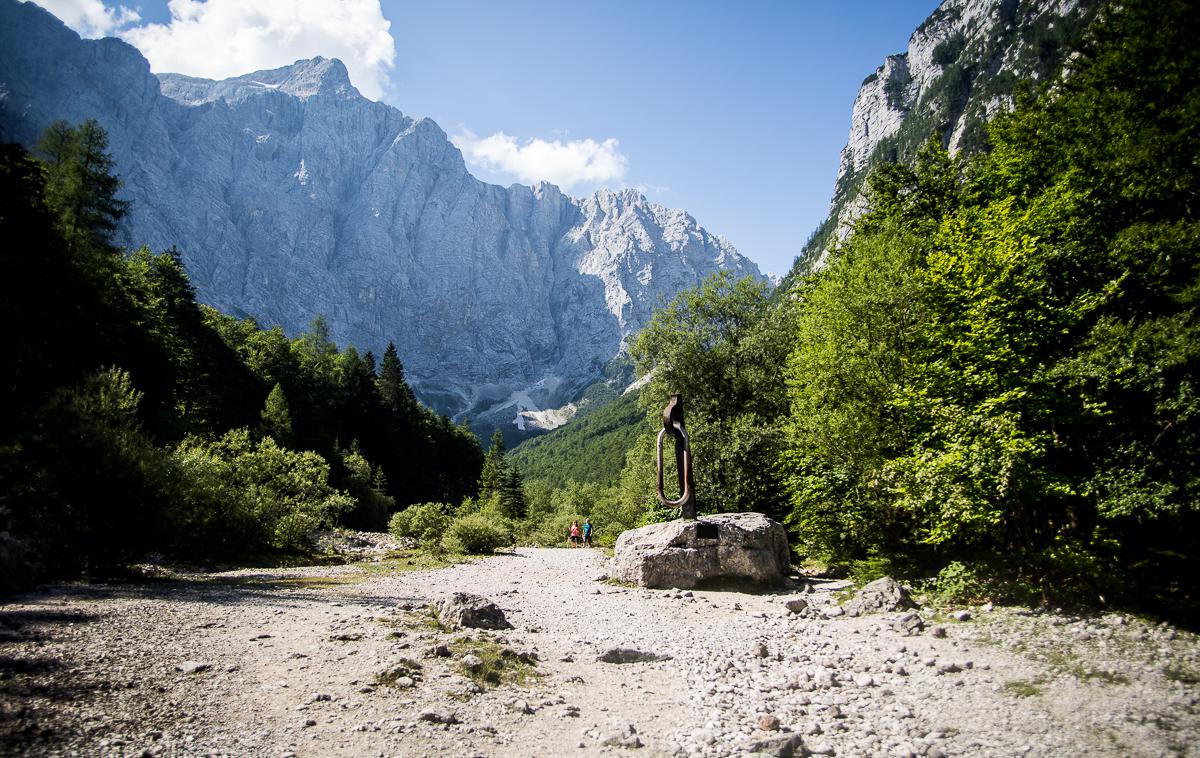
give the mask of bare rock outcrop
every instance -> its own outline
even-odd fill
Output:
[[[786,579],[790,563],[785,529],[781,524],[759,513],[728,513],[702,517],[695,520],[679,520],[655,524],[624,532],[617,541],[611,571],[614,579],[652,588],[691,588],[709,580],[741,580],[764,584],[777,584]]]

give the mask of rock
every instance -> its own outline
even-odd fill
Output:
[[[418,720],[432,723],[443,724],[455,724],[459,723],[457,716],[451,712],[434,709],[427,709],[420,712],[418,716]]]
[[[601,733],[599,741],[602,746],[611,747],[640,748],[643,744],[637,734],[634,725],[625,725],[625,726],[609,731]]]
[[[608,650],[597,657],[597,661],[601,662],[619,664],[662,661],[671,659],[670,655],[642,651],[630,648],[615,647]]]
[[[757,726],[760,730],[767,731],[774,731],[780,729],[780,721],[776,716],[769,714],[761,714],[757,720]]]
[[[801,614],[808,609],[808,603],[805,599],[797,598],[786,600],[785,606],[790,613],[797,614]]]
[[[795,756],[802,756],[806,754],[803,739],[800,734],[790,733],[757,740],[746,745],[746,752],[763,754],[780,758],[791,758]]]
[[[484,662],[479,656],[472,654],[468,654],[461,657],[461,662],[469,671],[477,671],[482,668]]]
[[[909,612],[897,618],[891,622],[891,628],[904,634],[911,635],[919,634],[924,628],[924,622],[920,615],[914,612]]]
[[[915,605],[904,588],[891,577],[883,577],[869,583],[856,593],[854,597],[844,606],[846,611],[852,615],[856,615],[879,612],[889,612],[915,608]]]
[[[610,572],[617,579],[650,588],[691,588],[707,580],[739,580],[772,585],[785,582],[789,569],[789,555],[785,530],[781,524],[759,513],[727,513],[687,520],[682,519],[649,525],[622,533],[617,542]],[[715,537],[699,536],[710,530]]]
[[[185,661],[175,666],[176,670],[185,674],[197,674],[212,668],[212,664],[198,661]]]
[[[935,638],[945,638],[947,633],[945,627],[941,626],[936,626],[931,628],[930,635]]]
[[[761,658],[765,658],[769,657],[769,651],[765,643],[757,642],[752,647],[752,653],[754,657]]]
[[[433,647],[430,654],[434,657],[449,657],[452,655],[447,644],[438,644]]]
[[[515,699],[509,702],[508,707],[515,712],[524,715],[528,715],[534,713],[533,709],[525,699]]]
[[[845,614],[845,610],[841,606],[833,605],[823,609],[823,617],[830,619],[842,616]]]
[[[874,678],[868,673],[863,672],[854,675],[853,680],[856,686],[861,687],[869,687],[874,685]]]
[[[457,592],[442,601],[439,607],[439,622],[448,626],[487,629],[509,629],[513,628],[506,618],[502,610],[493,602],[483,597],[467,593]]]
[[[950,616],[957,621],[962,622],[969,621],[972,617],[970,611],[964,609],[952,612]]]

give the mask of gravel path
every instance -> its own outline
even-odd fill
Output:
[[[52,587],[0,607],[0,754],[321,756],[346,755],[558,756],[615,753],[670,755],[822,754],[843,756],[1200,755],[1200,647],[1194,634],[1117,615],[1080,618],[1019,609],[974,609],[966,622],[926,616],[926,631],[909,637],[891,627],[899,614],[826,618],[843,583],[798,583],[781,593],[647,591],[597,582],[606,562],[599,550],[524,549],[435,571],[392,573],[348,567],[240,571],[146,584]],[[522,684],[480,685],[460,673],[463,632],[436,628],[423,606],[455,590],[484,595],[500,605],[515,629],[469,635],[536,659],[537,675]],[[616,646],[670,658],[623,664],[597,662],[597,657]],[[388,685],[375,678],[404,658],[410,677]],[[810,602],[809,614],[791,614],[783,603],[800,596]],[[449,658],[433,652],[448,643]]]

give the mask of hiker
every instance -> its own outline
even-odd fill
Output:
[[[592,539],[593,527],[590,522],[590,518],[586,518],[582,528],[583,536],[583,545],[586,547],[592,547]]]
[[[579,547],[580,533],[579,525],[577,520],[573,520],[570,528],[569,539],[571,547]]]

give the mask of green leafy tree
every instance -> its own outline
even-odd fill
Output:
[[[652,374],[651,382],[642,390],[641,402],[655,420],[671,394],[682,394],[694,458],[698,505],[704,510],[754,510],[781,517],[786,500],[774,465],[783,439],[779,428],[788,405],[782,368],[792,345],[789,325],[794,317],[791,302],[774,303],[768,285],[748,278],[736,280],[726,271],[707,278],[697,289],[686,291],[655,313],[630,350],[640,374]]]

